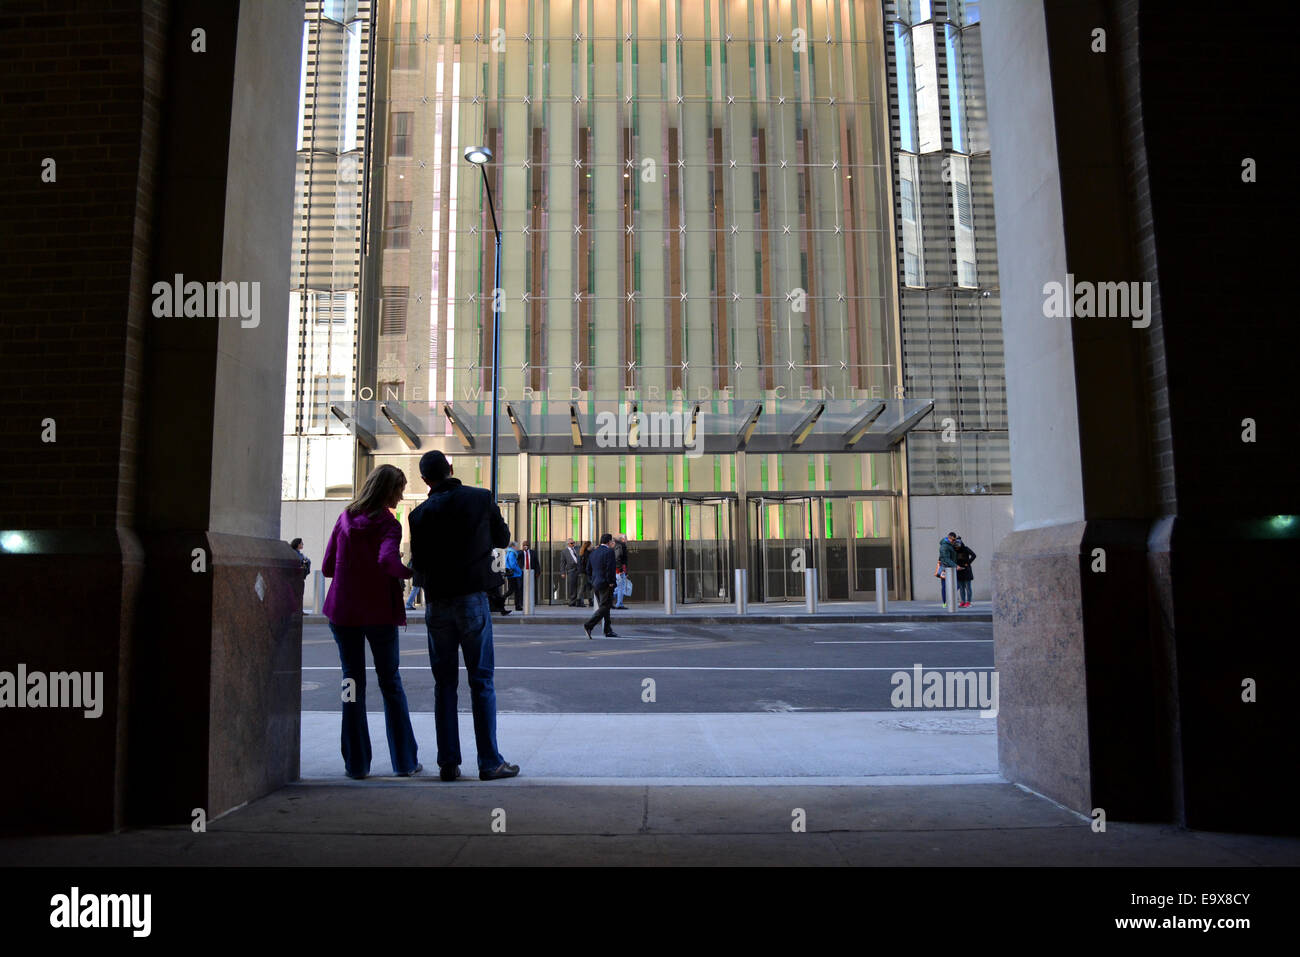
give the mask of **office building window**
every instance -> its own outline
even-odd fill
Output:
[[[311,429],[326,429],[330,416],[330,405],[347,400],[346,376],[326,375],[313,377],[313,385]]]
[[[349,294],[346,290],[336,292],[318,292],[314,294],[314,321],[318,324],[345,324],[349,317]]]
[[[389,153],[391,157],[412,157],[413,112],[393,112],[391,116],[390,148]]]
[[[410,224],[412,204],[410,201],[389,201],[387,205],[385,223],[385,236],[384,249],[410,249]]]
[[[390,335],[405,336],[409,290],[405,287],[393,286],[384,286],[384,294],[380,303],[380,334],[386,336]]]
[[[913,223],[916,219],[915,211],[914,190],[913,183],[909,180],[905,179],[901,181],[901,191],[900,189],[902,214],[903,219]]]

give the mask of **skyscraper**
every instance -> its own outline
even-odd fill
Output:
[[[488,484],[494,236],[481,174],[460,158],[466,145],[490,147],[488,174],[502,235],[500,497],[516,537],[539,543],[546,600],[567,600],[549,565],[565,541],[620,530],[631,538],[637,598],[661,599],[665,568],[675,569],[680,601],[733,601],[736,569],[747,569],[750,600],[801,599],[810,567],[822,599],[869,598],[876,568],[886,568],[892,595],[905,598],[936,545],[922,535],[912,560],[908,465],[925,477],[924,493],[937,505],[954,491],[931,400],[952,394],[933,317],[948,323],[971,287],[981,328],[997,325],[996,305],[966,283],[993,277],[991,203],[969,195],[988,165],[963,139],[943,148],[967,194],[953,201],[966,226],[915,237],[932,251],[959,247],[964,257],[942,280],[943,294],[915,300],[896,220],[946,209],[916,174],[890,176],[906,162],[938,159],[937,147],[905,149],[888,106],[898,98],[897,11],[874,2],[510,0],[504,3],[383,0],[307,5],[300,261],[305,262],[291,353],[297,390],[286,424],[285,531],[320,543],[357,475],[387,461],[408,472],[408,496],[423,492],[415,462],[425,449],[443,448],[465,481]],[[957,408],[960,461],[1001,421]],[[1000,490],[978,453],[971,483]],[[909,433],[922,423],[930,430],[919,451],[904,453]],[[984,351],[975,380],[1001,375]],[[912,123],[929,124],[928,106],[915,107]],[[962,339],[964,370],[977,355]],[[1000,378],[979,388],[1000,395]]]

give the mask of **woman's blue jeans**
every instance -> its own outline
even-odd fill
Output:
[[[387,739],[393,772],[400,775],[409,774],[417,765],[417,746],[399,673],[399,648],[397,625],[354,626],[338,626],[331,623],[330,627],[338,648],[343,672],[341,749],[347,775],[358,779],[370,774],[371,748],[366,712],[365,695],[366,682],[365,643],[369,640],[379,686],[383,697]],[[348,693],[347,679],[355,681],[355,694]]]

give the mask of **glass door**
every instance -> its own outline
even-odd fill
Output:
[[[810,524],[811,498],[780,499],[758,498],[750,500],[751,595],[754,601],[802,601],[804,597],[804,569],[814,566]]]
[[[592,500],[569,500],[544,499],[531,501],[530,541],[538,554],[539,566],[536,588],[538,602],[542,604],[567,604],[570,600],[570,583],[564,572],[563,554],[571,538],[576,543],[575,551],[579,550],[584,540],[599,541],[596,533],[596,502]]]
[[[849,525],[847,530],[851,543],[848,553],[851,597],[861,600],[875,599],[875,569],[882,567],[887,569],[887,588],[890,599],[896,596],[895,573],[895,555],[893,533],[896,502],[894,498],[875,497],[862,499],[849,499]]]
[[[677,569],[679,599],[683,604],[733,601],[734,562],[732,552],[732,520],[733,502],[725,499],[675,499],[670,502],[670,509],[675,558]]]

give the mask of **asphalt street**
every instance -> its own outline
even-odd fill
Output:
[[[891,674],[920,664],[926,669],[987,670],[993,667],[992,624],[974,621],[850,624],[689,624],[621,625],[613,619],[619,638],[585,638],[577,611],[571,625],[507,623],[495,628],[496,687],[499,713],[548,714],[835,712],[890,711]],[[303,625],[303,711],[337,711],[341,674],[336,646],[327,625]],[[411,711],[433,711],[433,694],[423,617],[418,609],[400,634],[403,683]],[[382,701],[372,671],[368,672],[366,710],[380,712]],[[469,711],[468,687],[462,666],[459,710]],[[643,701],[646,677],[654,679],[654,703]]]

